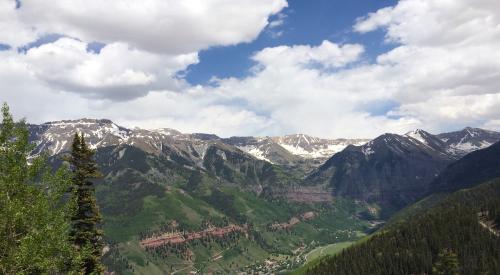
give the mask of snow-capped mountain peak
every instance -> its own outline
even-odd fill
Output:
[[[425,131],[421,129],[416,129],[416,130],[406,133],[405,136],[415,139],[424,144],[427,144],[427,139],[430,134]]]

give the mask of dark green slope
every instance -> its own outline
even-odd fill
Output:
[[[484,149],[472,152],[455,162],[449,165],[430,186],[430,193],[443,192],[451,192],[465,188],[469,188],[480,182],[483,182],[489,179],[500,177],[500,142],[498,142]]]
[[[484,149],[472,152],[455,162],[446,167],[435,181],[430,184],[427,192],[428,196],[417,202],[403,209],[390,218],[387,226],[406,220],[412,219],[413,216],[424,212],[428,209],[438,204],[451,193],[458,190],[466,188],[470,188],[480,183],[500,177],[500,143],[496,143],[491,146]]]
[[[448,196],[433,207],[402,222],[392,225],[373,236],[368,240],[344,251],[341,254],[323,259],[320,263],[307,268],[307,274],[433,274],[433,269],[439,266],[446,254],[450,257],[458,261],[457,267],[460,274],[500,274],[500,238],[496,236],[481,224],[477,213],[491,212],[488,217],[480,217],[494,230],[498,230],[498,217],[500,202],[500,178],[471,189],[459,191]]]

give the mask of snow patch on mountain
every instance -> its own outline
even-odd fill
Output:
[[[323,139],[302,134],[297,134],[295,135],[291,135],[280,137],[274,137],[273,140],[279,145],[284,148],[292,154],[308,159],[318,159],[316,158],[326,159],[343,150],[349,145],[354,145],[359,146],[365,144],[369,140],[359,139]]]
[[[372,143],[373,144],[370,140],[370,142],[363,146],[362,147],[361,149],[363,153],[366,157],[368,157],[373,154],[375,153],[375,152],[372,147]]]
[[[251,145],[247,145],[245,146],[237,146],[238,148],[247,153],[253,156],[258,159],[267,161],[268,162],[273,163],[271,160],[266,157],[268,155],[269,151],[270,150],[263,150],[257,146]]]
[[[472,142],[458,142],[460,143],[450,145],[450,149],[451,148],[454,150],[460,150],[466,152],[471,152],[476,150],[483,149],[488,147],[493,144],[492,143],[485,141],[481,141],[477,144],[473,144]]]
[[[412,138],[426,145],[428,145],[425,135],[425,134],[422,130],[418,129],[417,130],[406,133],[405,136]]]
[[[150,131],[152,131],[163,135],[170,136],[179,136],[183,135],[182,133],[174,129],[168,128],[161,128],[159,129],[154,129]]]
[[[328,144],[321,146],[316,146],[314,148],[307,150],[306,148],[299,146],[295,146],[287,144],[277,143],[291,153],[298,156],[305,158],[326,158],[330,157],[346,148],[350,144],[346,143],[332,144]],[[353,143],[356,144],[358,143]]]
[[[126,150],[126,148],[121,149],[118,153],[118,159],[122,159],[125,154]]]

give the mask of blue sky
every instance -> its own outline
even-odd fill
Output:
[[[356,19],[381,8],[392,6],[398,2],[394,0],[357,0],[343,1],[321,0],[291,0],[282,12],[285,16],[283,25],[279,26],[274,29],[267,29],[260,34],[256,40],[250,43],[242,43],[235,46],[215,47],[200,52],[200,63],[188,66],[186,78],[191,84],[208,84],[212,77],[222,78],[233,77],[241,78],[249,75],[249,70],[255,63],[249,58],[253,53],[267,47],[273,47],[281,45],[296,45],[304,44],[319,45],[324,39],[339,43],[359,43],[365,45],[365,57],[369,60],[386,51],[395,46],[384,42],[384,32],[380,30],[363,34],[353,32],[352,27]],[[281,36],[275,37],[274,32],[282,32]],[[274,15],[270,20],[275,20],[279,17]]]

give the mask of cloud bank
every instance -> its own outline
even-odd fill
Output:
[[[49,6],[38,0],[24,0],[18,10],[14,1],[1,0],[0,5],[0,43],[11,46],[10,50],[0,51],[0,100],[8,100],[16,114],[34,122],[83,117],[106,117],[128,126],[176,128],[188,132],[212,132],[223,136],[238,135],[273,135],[299,132],[326,137],[371,137],[386,132],[403,132],[416,128],[424,128],[434,132],[446,131],[469,125],[500,130],[500,89],[500,5],[494,0],[402,0],[397,4],[360,17],[353,24],[353,31],[361,34],[377,30],[385,31],[385,43],[393,44],[393,49],[378,56],[373,63],[366,60],[364,45],[326,40],[317,45],[285,45],[261,49],[250,57],[256,64],[245,78],[216,79],[212,86],[192,86],[182,78],[189,65],[197,64],[199,50],[253,41],[264,29],[273,27],[269,22],[270,16],[278,14],[288,5],[285,0],[141,1],[72,1],[58,0]],[[62,34],[62,38],[21,51],[17,49],[52,33]],[[93,42],[105,43],[102,48],[93,51],[89,45]]]

